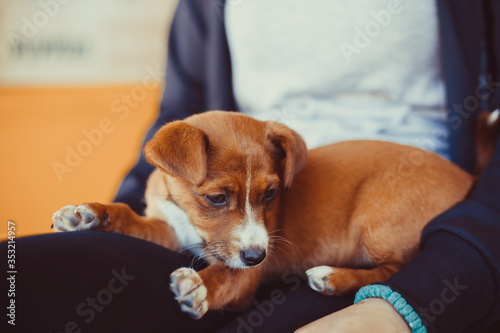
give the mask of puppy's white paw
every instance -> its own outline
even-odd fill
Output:
[[[306,271],[308,278],[308,284],[312,289],[321,293],[330,295],[335,294],[334,288],[329,284],[330,276],[334,271],[334,267],[324,266],[317,266]]]
[[[207,291],[200,276],[195,270],[188,268],[179,268],[170,275],[170,289],[175,294],[175,298],[179,303],[181,307],[181,310],[185,312],[195,319],[201,318],[208,310]]]
[[[52,218],[53,222],[53,227],[56,232],[72,231],[89,230],[95,229],[103,221],[99,218],[97,213],[91,208],[89,204],[83,204],[78,206],[70,205],[66,206],[61,209],[55,213]]]

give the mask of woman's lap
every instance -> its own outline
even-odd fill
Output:
[[[194,320],[182,313],[169,288],[168,277],[173,270],[191,265],[191,259],[154,244],[130,237],[114,234],[94,232],[69,232],[28,237],[16,239],[16,264],[17,270],[15,286],[16,328],[22,331],[54,332],[211,332],[219,328],[218,332],[287,332],[322,316],[352,304],[352,297],[337,298],[320,295],[310,290],[305,283],[298,284],[299,277],[291,274],[278,283],[259,289],[253,308],[240,316],[228,312],[210,311],[200,320]],[[1,244],[6,253],[6,243]]]

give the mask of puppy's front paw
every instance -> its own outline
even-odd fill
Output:
[[[91,230],[96,229],[107,218],[107,214],[102,215],[90,204],[83,204],[78,206],[70,205],[66,206],[55,213],[52,218],[53,222],[53,227],[56,232],[70,231]]]
[[[308,278],[308,283],[310,287],[314,290],[327,295],[333,295],[337,294],[334,287],[330,283],[330,278],[334,271],[334,267],[324,266],[317,266],[306,271]]]
[[[181,307],[181,310],[185,312],[195,319],[201,318],[208,310],[207,291],[200,276],[195,270],[188,268],[179,268],[170,275],[170,289],[175,294],[175,298],[179,303]]]

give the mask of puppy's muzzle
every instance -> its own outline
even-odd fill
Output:
[[[255,248],[250,248],[240,251],[240,258],[243,263],[248,266],[253,266],[257,265],[263,261],[266,257],[266,253],[265,249]]]

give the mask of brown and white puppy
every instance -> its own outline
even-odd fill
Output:
[[[277,279],[294,267],[306,267],[310,286],[321,293],[332,295],[352,293],[364,285],[385,280],[404,266],[418,251],[421,231],[429,221],[465,198],[476,179],[452,163],[433,153],[413,147],[378,141],[350,141],[325,146],[308,151],[303,140],[296,132],[279,123],[259,121],[240,113],[213,111],[165,124],[145,147],[144,152],[149,162],[157,167],[148,180],[146,195],[147,206],[144,217],[137,215],[127,205],[120,203],[105,204],[93,203],[64,207],[53,215],[55,231],[92,230],[122,233],[154,242],[177,251],[187,249],[207,260],[210,266],[198,272],[190,268],[180,268],[170,275],[171,288],[183,311],[198,319],[210,309],[243,310],[250,305],[255,291],[262,280]],[[498,129],[499,123],[492,114],[487,130]],[[485,148],[481,153],[492,155],[491,149]],[[487,118],[480,120],[486,125]]]

